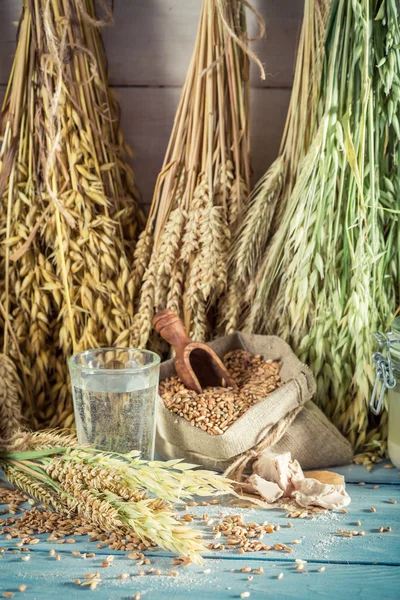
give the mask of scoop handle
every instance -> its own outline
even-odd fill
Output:
[[[178,315],[169,309],[165,309],[165,310],[158,312],[153,319],[153,324],[157,332],[165,340],[172,346],[177,356],[181,355],[185,347],[193,341],[187,336],[187,335],[183,324]]]

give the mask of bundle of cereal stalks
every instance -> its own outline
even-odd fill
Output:
[[[274,332],[290,342],[300,358],[311,367],[317,381],[316,402],[348,438],[356,449],[368,442],[368,452],[387,436],[387,412],[374,421],[369,414],[369,401],[375,376],[372,366],[373,332],[387,329],[399,302],[399,169],[400,131],[399,117],[400,99],[400,15],[397,4],[391,0],[350,2],[334,0],[326,39],[324,67],[321,80],[318,108],[319,121],[310,146],[299,168],[295,184],[286,202],[279,224],[255,277],[254,292],[246,325],[249,330],[259,333]]]
[[[227,287],[227,261],[233,232],[240,221],[249,186],[250,171],[249,156],[249,103],[248,90],[249,55],[257,60],[249,49],[246,31],[244,2],[240,0],[203,0],[197,39],[186,78],[164,162],[156,187],[146,228],[138,243],[135,256],[136,284],[141,289],[132,331],[133,344],[144,348],[148,344],[154,347],[156,342],[151,336],[153,315],[157,310],[169,308],[181,316],[190,335],[196,340],[203,341],[209,338],[215,321],[215,316]]]
[[[318,122],[317,110],[319,97],[324,56],[324,46],[332,0],[305,0],[302,27],[299,41],[292,92],[285,126],[278,157],[256,185],[251,195],[243,221],[238,229],[232,248],[229,272],[229,283],[225,314],[222,315],[225,332],[229,334],[243,325],[243,319],[252,303],[257,290],[258,274],[261,270],[268,246],[281,221],[290,194],[295,184],[300,165],[308,149]],[[249,318],[250,322],[255,313],[254,308]]]
[[[10,342],[9,328],[4,326],[2,343],[4,351],[17,367],[22,378],[23,413],[30,424],[41,427],[73,424],[73,414],[66,360],[74,352],[88,347],[109,346],[130,326],[133,315],[133,281],[131,275],[131,261],[141,220],[132,170],[126,162],[127,149],[119,128],[118,106],[109,88],[99,27],[103,22],[96,19],[93,0],[24,0],[18,35],[16,53],[1,113],[0,188],[0,226],[1,260],[0,297],[24,362],[21,367],[15,344]]]

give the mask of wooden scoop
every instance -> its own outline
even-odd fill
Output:
[[[187,335],[183,324],[179,317],[173,311],[166,309],[156,314],[153,321],[156,331],[171,345],[175,352],[175,367],[177,374],[183,383],[187,388],[195,391],[201,393],[203,387],[212,386],[229,387],[236,387],[236,384],[220,359],[214,351],[203,343],[192,341]]]

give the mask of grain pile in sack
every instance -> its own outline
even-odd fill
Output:
[[[278,337],[256,335],[237,332],[215,340],[209,344],[221,359],[234,350],[245,350],[255,355],[261,355],[264,359],[277,360],[281,363],[280,376],[283,385],[253,405],[221,435],[211,435],[199,428],[192,426],[188,420],[170,411],[160,397],[158,404],[157,427],[157,454],[166,459],[183,458],[189,462],[201,465],[208,469],[227,472],[230,477],[240,480],[243,473],[249,470],[256,455],[267,449],[276,454],[290,452],[299,462],[303,469],[319,468],[350,463],[353,456],[352,447],[311,401],[315,388],[315,381],[309,369],[299,361],[289,346]],[[160,379],[163,381],[176,375],[172,358],[161,365]]]

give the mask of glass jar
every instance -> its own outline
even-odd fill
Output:
[[[398,468],[400,468],[400,317],[396,317],[393,322],[391,331],[387,334],[376,334],[380,347],[379,352],[374,354],[373,359],[376,364],[377,376],[371,400],[371,410],[378,415],[382,408],[384,395],[387,390],[388,394],[388,452],[391,462]],[[379,382],[382,382],[381,388],[379,390]]]

